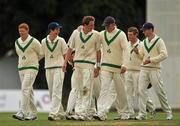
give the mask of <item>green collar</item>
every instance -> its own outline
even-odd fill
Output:
[[[144,44],[145,48],[147,51],[149,53],[158,41],[160,38],[159,36],[152,45],[148,48],[146,41],[146,39],[144,40]]]
[[[49,50],[49,51],[53,52],[56,47],[58,43],[59,39],[56,39],[58,40],[54,43],[53,44],[51,49],[51,46],[50,46],[48,41],[46,37],[46,43],[47,47]]]
[[[107,35],[107,31],[104,32],[104,34],[105,40],[108,46],[114,41],[121,31],[120,29],[112,38],[113,39],[108,40]]]
[[[27,44],[23,47],[19,44],[18,39],[17,39],[15,43],[16,43],[19,49],[23,52],[25,52],[25,51],[33,41],[34,38],[32,37]]]
[[[92,32],[89,36],[88,34],[88,36],[85,40],[83,37],[82,32],[80,32],[80,38],[83,43],[85,43],[90,39],[93,34]]]

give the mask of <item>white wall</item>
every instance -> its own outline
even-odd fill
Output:
[[[180,108],[180,0],[147,0],[147,20],[148,22],[152,22],[155,26],[155,30],[157,34],[161,37],[162,37],[166,44],[169,56],[168,59],[163,62],[163,67],[162,72],[164,80],[164,84],[167,92],[169,102],[172,107],[176,108]],[[152,95],[155,102],[157,106],[160,106],[156,96]]]
[[[0,89],[20,89],[20,83],[19,76],[18,72],[17,65],[18,60],[17,57],[3,57],[5,58],[0,58]]]

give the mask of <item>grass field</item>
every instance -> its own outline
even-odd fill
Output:
[[[173,113],[174,117],[173,120],[166,120],[165,118],[165,114],[160,112],[158,112],[155,119],[149,119],[144,121],[130,120],[124,120],[126,121],[120,120],[116,121],[112,119],[116,116],[116,113],[110,113],[108,116],[108,120],[104,121],[71,121],[67,120],[55,121],[48,121],[47,118],[48,114],[46,113],[39,113],[38,116],[38,120],[32,121],[19,121],[12,118],[12,114],[14,113],[0,113],[0,126],[180,126],[180,112],[175,112]]]

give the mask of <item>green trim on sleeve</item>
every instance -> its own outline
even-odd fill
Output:
[[[106,66],[116,68],[121,68],[121,65],[112,64],[108,63],[102,63],[101,66]]]

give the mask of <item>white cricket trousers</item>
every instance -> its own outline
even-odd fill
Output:
[[[98,108],[98,114],[102,115],[102,116],[106,115],[109,111],[110,108],[114,102],[116,100],[116,107],[118,111],[119,114],[128,113],[129,113],[127,97],[124,84],[124,74],[117,73],[105,71],[101,71],[101,88],[100,95],[97,102]],[[108,95],[111,95],[116,93],[112,93],[113,89],[112,87],[113,85],[116,91],[117,95],[116,99],[115,98],[113,99]],[[114,83],[111,82],[113,81]],[[111,99],[109,99],[110,97]]]
[[[139,77],[140,71],[127,71],[127,73],[125,75],[125,88],[126,86],[127,97],[129,105],[130,114],[133,115],[135,114],[133,107],[136,100],[138,100],[139,96],[138,89],[139,83],[138,85],[139,81]],[[149,112],[151,112],[155,110],[155,107],[152,101],[152,99],[151,101],[149,96],[148,95],[147,104],[147,108]]]
[[[63,73],[62,68],[55,68],[51,69],[46,69],[46,77],[48,85],[49,92],[51,100],[51,106],[50,113],[48,114],[56,115],[64,113],[64,110],[62,104],[62,91],[64,76],[64,71]]]
[[[28,70],[23,70],[19,71],[19,73],[21,84],[21,104],[20,109],[25,115],[25,116],[29,114],[31,114],[36,115],[37,113],[37,109],[35,103],[33,89],[33,85],[37,75],[38,71],[33,69],[26,69]]]
[[[77,105],[78,103],[77,100],[78,94],[78,81],[77,83],[75,78],[74,80],[74,75],[73,77],[74,73],[71,78],[71,89],[68,100],[67,108],[66,113],[69,114],[73,114],[73,109],[75,109],[75,105],[77,107],[76,108],[77,111],[81,111],[80,110],[78,110],[82,108],[78,108],[78,105],[77,106],[76,105],[76,103],[77,101]],[[92,106],[91,104],[92,109],[93,109],[97,108],[95,106],[95,98],[97,99],[99,97],[100,87],[100,81],[99,76],[96,78],[94,78],[93,89],[93,97]]]
[[[71,80],[71,88],[72,88],[69,95],[67,107],[66,113],[71,114],[73,114],[73,110],[75,107],[77,99],[78,94],[77,93],[78,84],[74,78],[73,74]],[[95,103],[95,99],[98,99],[100,92],[101,84],[100,80],[100,76],[99,76],[95,78],[94,77],[93,86],[93,92],[92,96],[93,94],[92,98],[93,97],[91,105],[92,109],[91,107],[92,110],[96,108]],[[111,89],[113,90],[112,92],[113,94],[109,96],[112,98],[108,98],[114,100],[116,97],[116,92],[114,90],[116,89]],[[79,109],[77,110],[82,109],[77,107],[79,106],[76,106],[76,110]]]
[[[78,93],[77,94],[78,89],[77,91],[78,87],[78,83],[76,83],[76,79],[74,78],[74,74],[72,74],[71,81],[71,89],[68,100],[66,112],[68,114],[73,114],[73,109],[75,109],[75,107],[77,99]]]
[[[75,69],[73,73],[73,84],[74,82],[76,86],[77,96],[75,107],[75,114],[87,116],[90,116],[94,114],[95,113],[95,109],[92,109],[92,93],[94,78],[94,69],[84,69],[76,67],[75,68]]]
[[[171,107],[169,106],[166,94],[164,87],[163,82],[161,75],[161,71],[160,69],[150,68],[141,68],[139,80],[139,110],[140,108],[139,113],[139,115],[145,116],[147,115],[146,108],[148,97],[148,90],[147,88],[149,83],[151,83],[154,90],[157,95],[163,110],[167,113],[172,112]]]

